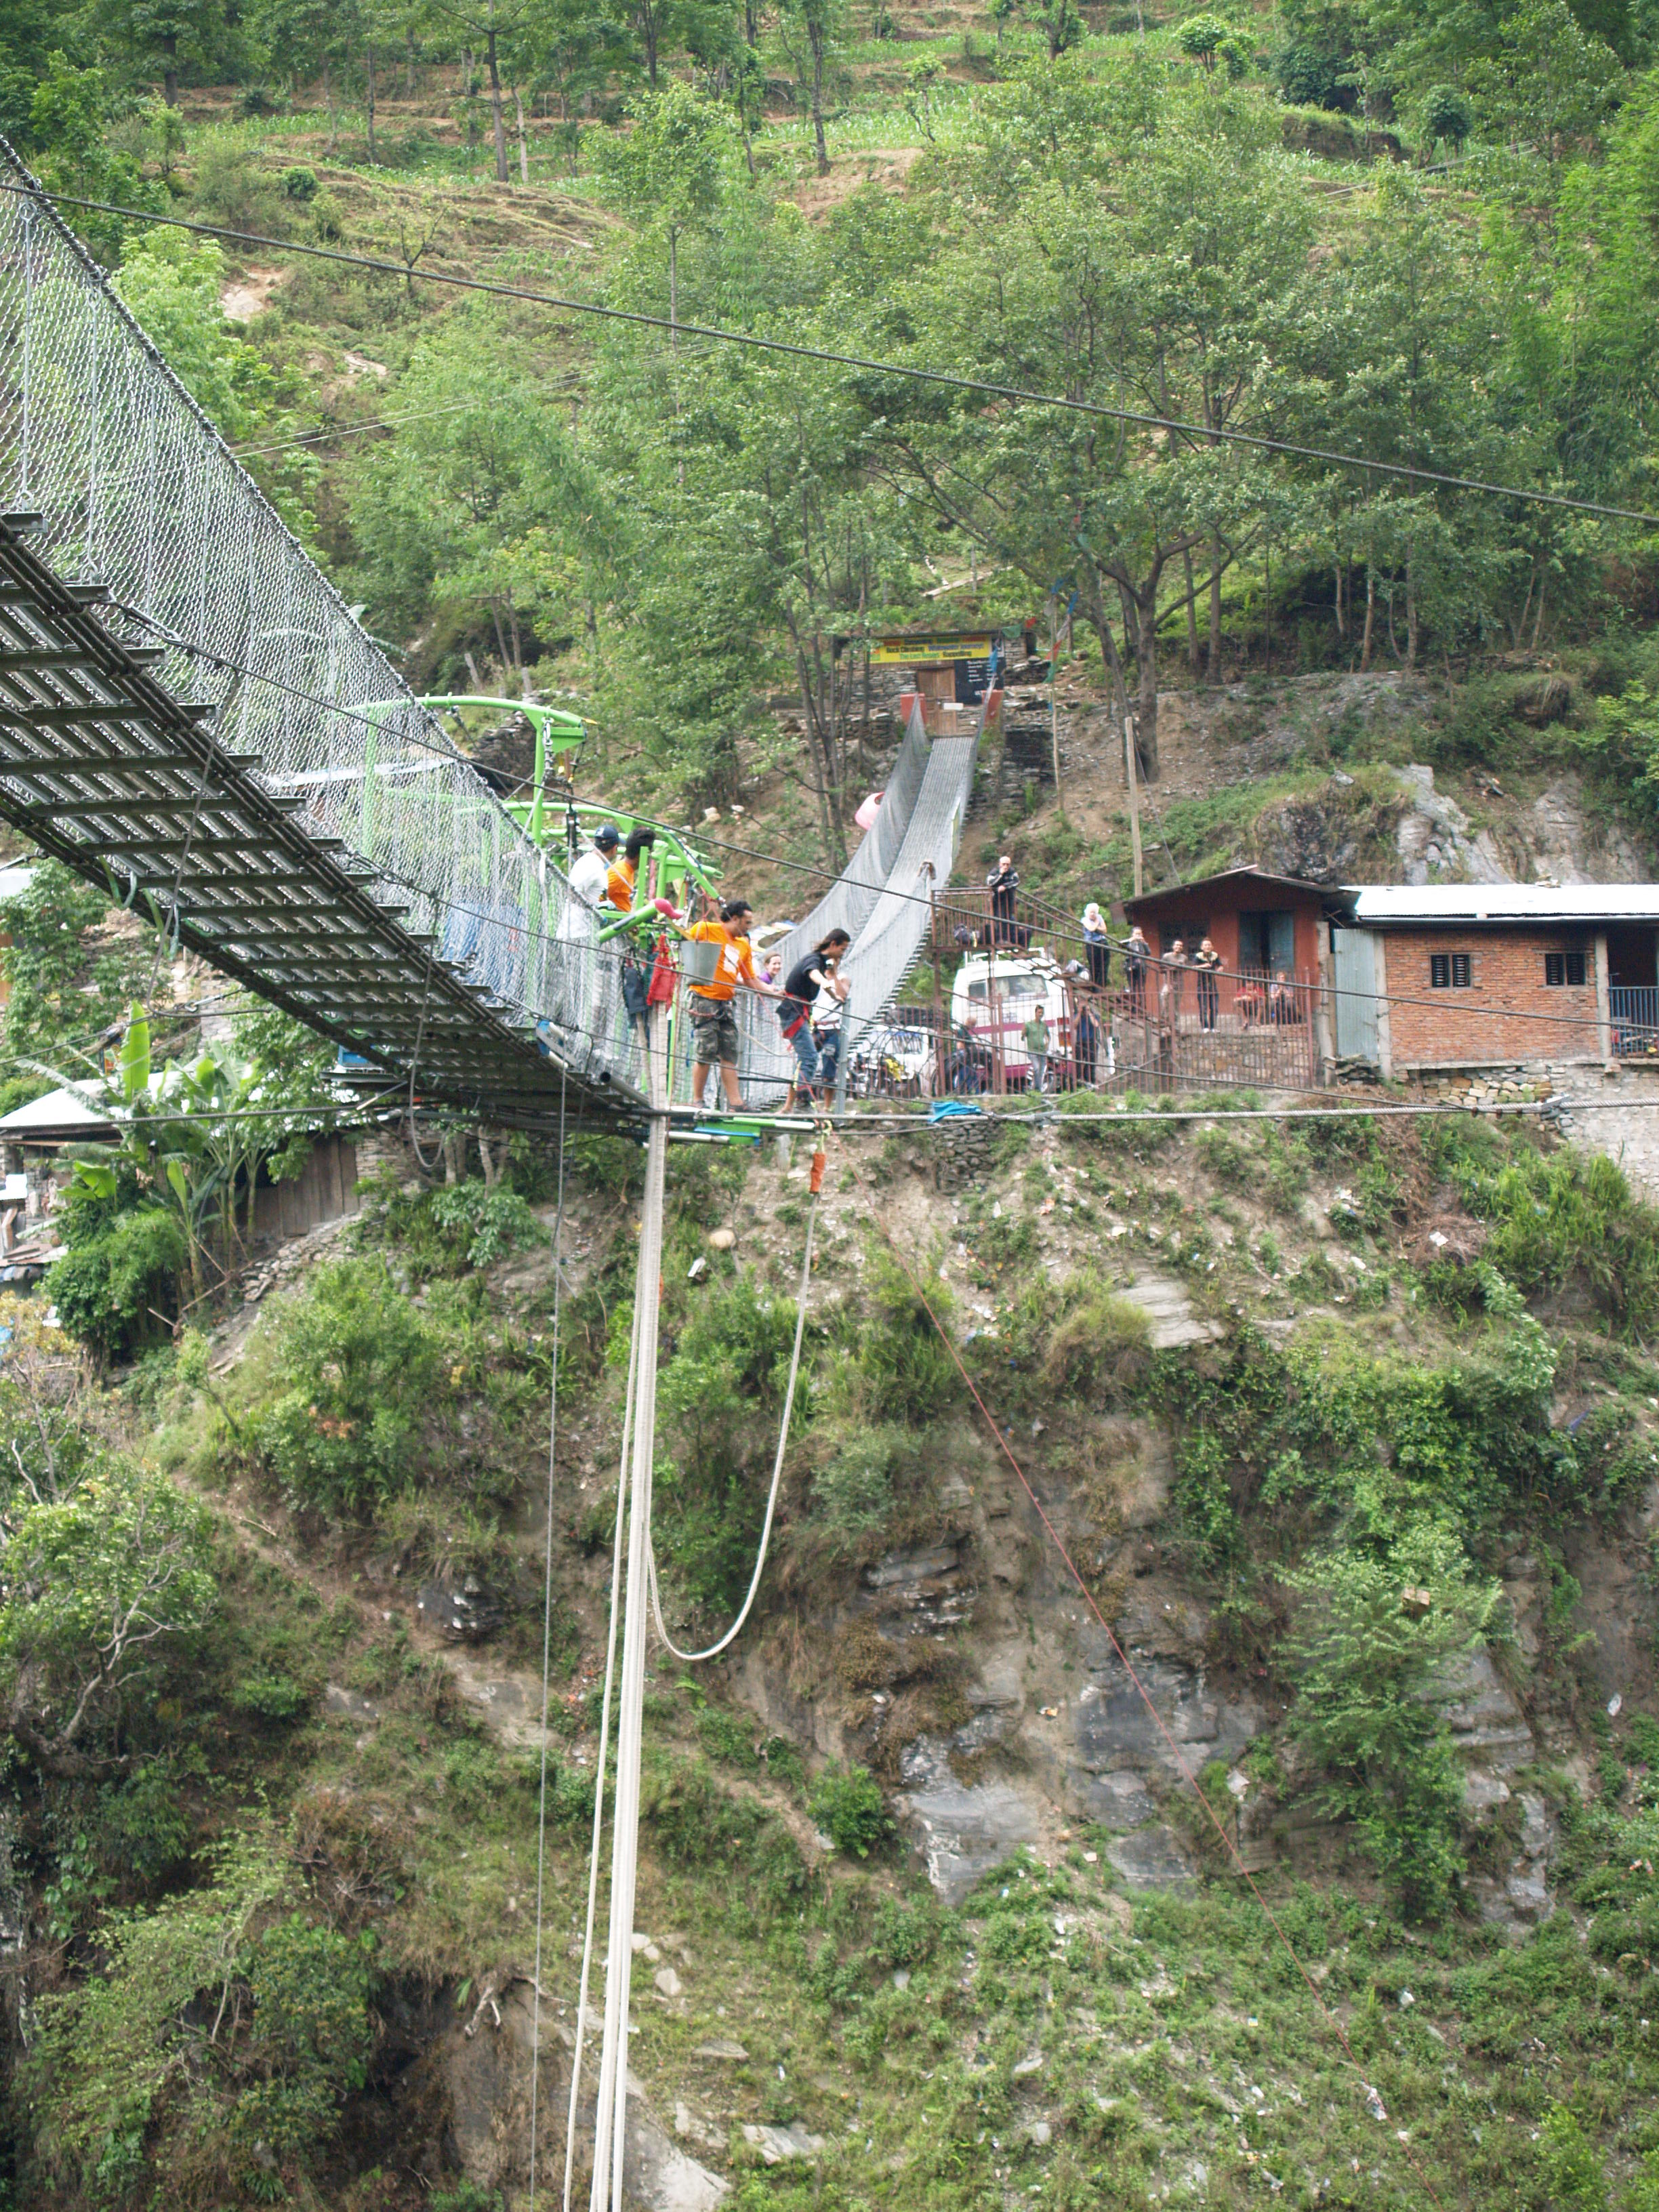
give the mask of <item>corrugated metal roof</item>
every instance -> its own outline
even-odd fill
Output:
[[[1247,863],[1184,884],[1146,891],[1122,901],[1125,912],[1132,917],[1142,913],[1151,914],[1164,907],[1190,909],[1195,899],[1212,892],[1221,894],[1249,885],[1265,886],[1291,893],[1315,896],[1345,906],[1352,895],[1352,887],[1340,887],[1282,875]]]
[[[70,1136],[96,1136],[114,1133],[114,1121],[110,1115],[94,1110],[72,1091],[59,1087],[0,1116],[0,1132],[9,1138],[21,1139],[29,1137],[61,1139]]]
[[[1515,923],[1600,924],[1620,921],[1659,922],[1659,884],[1554,885],[1496,884],[1442,884],[1428,886],[1364,885],[1346,887],[1355,901],[1352,920],[1358,927]]]

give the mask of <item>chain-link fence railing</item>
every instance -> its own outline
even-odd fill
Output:
[[[0,503],[44,517],[30,542],[58,575],[102,584],[112,596],[109,628],[127,642],[164,649],[155,672],[174,696],[216,708],[214,732],[227,750],[258,757],[254,780],[295,808],[290,818],[318,841],[336,840],[373,867],[367,886],[382,905],[404,909],[402,927],[485,988],[513,1025],[540,1031],[578,1071],[620,1073],[630,1051],[616,959],[598,947],[592,919],[573,902],[563,878],[423,708],[240,464],[3,140],[1,146],[0,238]]]

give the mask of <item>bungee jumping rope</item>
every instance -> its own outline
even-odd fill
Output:
[[[822,1139],[811,1162],[810,1200],[791,1361],[775,1455],[755,1566],[742,1607],[730,1626],[719,1640],[701,1651],[686,1651],[675,1644],[666,1627],[660,1606],[657,1565],[649,1528],[647,1533],[647,1567],[652,1614],[659,1640],[676,1658],[692,1665],[713,1659],[728,1648],[744,1626],[757,1594],[767,1559],[791,1423],[804,1336],[817,1212],[827,1159]]]

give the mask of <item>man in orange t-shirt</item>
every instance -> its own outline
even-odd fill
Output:
[[[633,911],[641,854],[654,846],[653,830],[635,829],[628,837],[622,859],[611,860],[606,879],[605,896],[610,904],[623,914]]]
[[[718,1061],[726,1103],[732,1112],[743,1110],[738,1071],[738,1033],[732,1004],[738,984],[775,1000],[784,996],[780,989],[756,977],[749,938],[751,908],[748,902],[738,897],[722,907],[720,918],[702,921],[682,933],[690,941],[718,944],[721,948],[714,976],[707,983],[692,983],[689,988],[694,1045],[693,1105],[700,1109],[703,1105],[709,1068]]]

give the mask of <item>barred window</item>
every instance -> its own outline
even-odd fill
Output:
[[[1472,985],[1470,957],[1468,953],[1431,954],[1431,988],[1467,989]]]
[[[1583,949],[1545,953],[1545,980],[1547,987],[1583,987],[1586,981],[1586,957]]]

